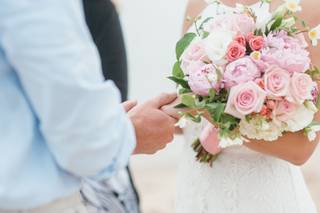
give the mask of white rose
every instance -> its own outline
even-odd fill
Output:
[[[293,114],[292,112],[292,117],[288,119],[285,123],[287,124],[286,131],[296,132],[301,130],[311,124],[314,118],[314,112],[308,109],[303,105],[301,105]]]
[[[226,63],[226,61],[224,58],[226,54],[229,44],[233,41],[234,33],[234,32],[226,30],[221,30],[214,32],[213,32],[205,39],[204,40],[204,47],[207,54],[210,60],[211,60],[217,65],[222,65]]]

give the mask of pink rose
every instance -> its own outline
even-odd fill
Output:
[[[246,49],[246,48],[237,42],[232,42],[229,46],[227,52],[227,57],[228,61],[233,61],[243,57],[244,55],[245,57]]]
[[[187,74],[188,74],[188,66],[194,62],[199,62],[207,59],[206,53],[202,42],[196,42],[191,44],[190,45],[183,54],[181,58],[181,67],[183,71]]]
[[[246,57],[239,59],[227,65],[224,73],[223,74],[223,81],[225,85],[226,88],[229,88],[235,85],[236,85],[250,81],[252,81],[261,76],[261,73],[255,64],[250,58],[251,57]]]
[[[248,42],[250,47],[253,51],[257,51],[261,50],[264,46],[264,38],[261,36],[254,36],[248,40]]]
[[[270,67],[266,72],[264,75],[264,81],[265,89],[268,95],[272,97],[277,97],[286,96],[288,93],[289,88],[290,84],[290,74],[285,70],[281,68],[274,66],[276,67]]]
[[[288,101],[284,99],[280,101],[278,101],[277,100],[276,105],[273,111],[273,116],[276,122],[278,121],[285,122],[291,118],[293,114],[296,110],[297,109],[297,105]]]
[[[206,151],[214,155],[219,153],[220,151],[221,153],[221,149],[219,146],[219,130],[215,128],[212,124],[209,123],[204,129],[201,134],[200,136],[200,140],[201,144]]]
[[[312,92],[314,88],[315,84],[315,82],[313,82],[310,76],[306,74],[302,73],[294,73],[291,79],[290,86],[290,93],[291,97],[293,100],[294,101],[300,104],[301,104],[306,100],[311,100],[313,99]]]
[[[219,82],[219,77],[216,68],[211,64],[206,64],[202,66],[201,66],[189,73],[188,83],[192,91],[196,94],[203,95],[201,96],[206,96],[209,94],[209,90],[213,88],[214,89],[218,90],[220,85]]]
[[[246,40],[245,36],[239,33],[235,36],[234,40],[237,42],[241,45],[245,47],[246,45]]]
[[[245,116],[255,112],[255,113],[259,113],[262,109],[266,98],[266,92],[260,88],[257,84],[252,81],[232,87],[230,92],[225,111],[225,113],[229,114],[233,116],[241,119]]]
[[[304,49],[280,49],[273,48],[269,49],[266,49],[262,50],[262,61],[269,65],[277,65],[282,68],[286,70],[291,74],[295,72],[306,72],[310,67],[310,65],[311,61],[309,56],[309,52]]]

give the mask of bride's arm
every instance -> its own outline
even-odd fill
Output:
[[[198,16],[201,12],[207,5],[204,0],[188,0],[188,2],[186,10],[185,17],[183,23],[183,33],[187,32],[187,31],[190,27],[192,23],[186,19],[188,18],[186,17],[190,17],[194,18]]]
[[[290,162],[296,165],[302,165],[310,158],[316,147],[320,138],[319,133],[315,142],[310,142],[307,138],[301,131],[297,133],[287,133],[282,137],[278,140],[274,142],[254,141],[251,143],[247,143],[246,146],[253,150],[285,160]],[[308,24],[312,27],[317,26],[320,22],[320,15],[317,11],[311,8],[319,8],[320,4],[319,0],[310,0],[306,1],[302,1],[303,13],[299,14],[302,19],[306,20]],[[310,48],[311,56],[312,60],[315,65],[320,66],[320,50],[319,46],[316,48]],[[320,113],[317,113],[316,120],[320,121]]]

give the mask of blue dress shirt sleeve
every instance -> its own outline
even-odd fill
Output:
[[[86,177],[106,178],[121,167],[125,166],[135,146],[135,138],[134,129],[120,104],[120,94],[111,81],[104,82],[101,71],[100,63],[97,52],[84,21],[82,4],[80,0],[45,0],[37,1],[33,0],[17,1],[7,0],[1,7],[5,8],[9,16],[0,17],[0,41],[8,60],[17,72],[25,93],[39,121],[40,129],[53,156],[61,168],[77,176]]]

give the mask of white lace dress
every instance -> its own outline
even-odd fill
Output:
[[[301,172],[299,168],[279,159],[252,151],[243,146],[234,147],[225,149],[214,163],[212,168],[205,164],[201,164],[195,161],[195,154],[191,147],[192,142],[200,133],[205,124],[189,124],[184,131],[185,141],[180,158],[181,161],[178,173],[178,190],[176,206],[178,213],[316,213],[317,211],[308,191]],[[229,11],[231,8],[222,5],[218,10],[215,5],[211,5],[203,11],[204,16],[213,15],[222,10]],[[252,6],[258,16],[265,12],[270,8],[266,5],[261,8],[257,4]]]

